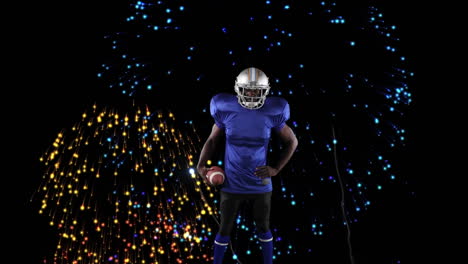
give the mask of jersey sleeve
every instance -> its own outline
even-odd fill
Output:
[[[216,101],[216,96],[215,96],[211,99],[210,106],[210,111],[211,115],[214,119],[215,123],[219,128],[223,129],[225,128],[223,115],[222,115],[220,110],[218,109]]]
[[[286,121],[289,120],[290,116],[290,108],[288,103],[286,101],[285,103],[282,112],[274,117],[273,120],[273,129],[275,129],[277,131],[281,130],[286,124]]]

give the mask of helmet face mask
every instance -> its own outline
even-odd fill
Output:
[[[235,90],[237,94],[239,104],[244,108],[253,109],[258,109],[262,107],[269,92],[270,87],[269,85],[268,78],[263,71],[253,67],[244,70],[239,74],[236,80],[235,85]]]

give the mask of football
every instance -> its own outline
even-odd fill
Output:
[[[212,185],[215,186],[223,184],[225,179],[225,175],[224,170],[220,167],[216,166],[212,166],[207,173],[206,177],[208,182]]]

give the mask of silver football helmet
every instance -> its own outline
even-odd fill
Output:
[[[258,109],[262,107],[268,94],[270,87],[268,78],[264,72],[254,67],[250,67],[242,71],[237,77],[235,83],[235,91],[237,94],[239,104],[245,108],[252,109]]]

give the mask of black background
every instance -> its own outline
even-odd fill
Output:
[[[83,108],[96,101],[105,100],[105,96],[99,94],[99,84],[96,80],[97,65],[101,63],[99,53],[102,49],[102,34],[115,26],[114,21],[119,18],[119,4],[103,1],[92,3],[74,1],[64,2],[30,3],[15,10],[21,10],[16,19],[10,20],[12,31],[5,32],[12,44],[11,49],[4,51],[13,57],[10,64],[13,71],[7,78],[13,80],[4,93],[4,114],[9,125],[5,127],[7,144],[12,146],[9,156],[5,177],[13,181],[4,186],[5,203],[13,206],[13,210],[4,212],[4,219],[13,224],[4,226],[8,230],[6,237],[15,253],[16,263],[39,263],[44,255],[54,251],[55,229],[48,226],[48,220],[37,215],[36,208],[31,207],[29,200],[41,178],[38,158],[62,128],[70,126],[81,113]],[[421,180],[420,164],[414,159],[423,133],[420,123],[424,118],[421,108],[424,103],[424,94],[421,90],[421,78],[417,73],[422,71],[419,48],[425,33],[420,19],[424,11],[424,7],[410,6],[403,1],[386,1],[381,8],[398,26],[404,49],[417,76],[411,88],[415,99],[408,114],[408,140],[407,151],[403,155],[404,177],[411,178],[410,184],[390,188],[375,202],[378,206],[372,208],[359,222],[352,225],[353,243],[357,263],[407,263],[416,263],[421,254],[417,245],[421,242],[420,223],[420,210],[418,193]],[[314,242],[318,252],[312,263],[347,263],[345,237],[344,231]],[[7,189],[15,194],[8,194]]]

